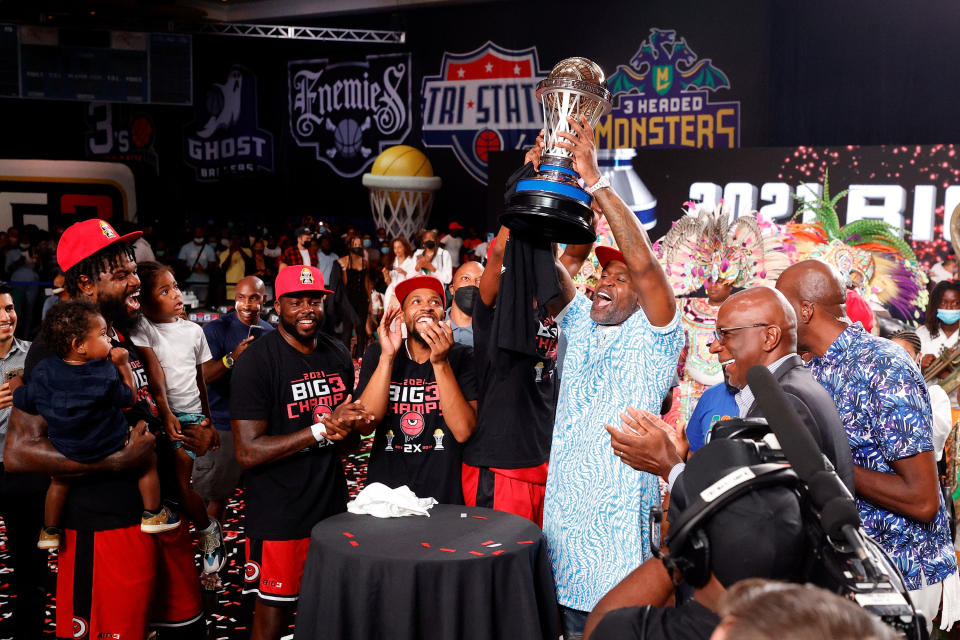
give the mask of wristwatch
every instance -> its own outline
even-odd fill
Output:
[[[228,354],[223,357],[222,361],[224,365],[227,369],[232,369],[235,363],[235,359]]]
[[[597,191],[604,188],[610,188],[611,186],[610,182],[607,176],[604,175],[593,185],[585,188],[586,192],[592,195]]]

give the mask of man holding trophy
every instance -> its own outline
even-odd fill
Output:
[[[552,439],[544,512],[544,529],[553,568],[566,638],[581,638],[587,615],[602,596],[648,556],[649,507],[660,504],[659,479],[621,464],[605,425],[621,425],[620,414],[632,405],[657,414],[672,379],[684,338],[673,293],[640,222],[598,170],[593,127],[610,108],[603,71],[591,61],[573,57],[558,64],[538,88],[546,123],[536,177],[519,181],[501,221],[518,236],[536,236],[570,243],[556,266],[560,279],[560,295],[545,301],[568,341]],[[603,271],[592,302],[574,289],[570,273],[576,273],[587,253],[578,245],[594,239],[591,209],[605,216],[620,250],[597,246],[596,254]]]

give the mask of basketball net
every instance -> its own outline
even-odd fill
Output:
[[[422,177],[363,174],[362,182],[370,191],[370,203],[374,219],[378,228],[383,227],[390,238],[397,237],[412,238],[416,232],[423,228],[429,216],[434,200],[434,193],[441,185],[441,177]]]

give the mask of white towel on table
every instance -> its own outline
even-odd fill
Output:
[[[364,488],[355,499],[346,504],[348,511],[355,514],[366,514],[381,518],[398,517],[417,515],[424,515],[429,517],[429,509],[438,502],[433,497],[423,498],[418,498],[406,485],[393,489],[381,483],[372,483]]]

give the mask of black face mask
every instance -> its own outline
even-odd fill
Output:
[[[436,248],[437,244],[436,242],[432,241],[427,241],[423,243],[425,248],[428,249],[432,249]]]
[[[454,294],[454,301],[458,308],[466,314],[471,315],[476,299],[479,294],[479,288],[476,286],[463,286],[456,290]]]
[[[349,250],[354,254],[359,255],[362,255],[365,251],[363,247],[353,247]]]

